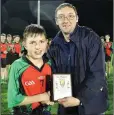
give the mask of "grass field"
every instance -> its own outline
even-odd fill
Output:
[[[1,84],[1,93],[2,91],[1,95],[2,99],[1,97],[1,115],[11,115],[11,109],[10,111],[7,107],[7,84],[3,84],[2,86]],[[113,112],[113,74],[112,73],[113,71],[111,66],[111,73],[109,77],[110,78],[107,78],[108,87],[109,99],[109,107],[105,114],[107,115],[111,115]],[[56,115],[57,109],[57,104],[55,104],[52,108],[52,112],[51,110],[52,114],[53,115],[53,114]]]

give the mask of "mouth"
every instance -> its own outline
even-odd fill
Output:
[[[64,28],[66,28],[70,27],[70,25],[63,25]]]
[[[36,56],[37,55],[40,55],[42,52],[40,49],[39,51],[35,51]]]

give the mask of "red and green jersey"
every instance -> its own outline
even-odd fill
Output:
[[[19,54],[20,52],[21,54],[21,47],[20,43],[15,43],[14,46],[15,52]]]
[[[112,52],[111,53],[111,49],[112,43],[110,42],[105,42],[105,43],[104,47],[105,45],[105,50],[107,55],[110,56]]]
[[[1,43],[0,46],[1,58],[6,58],[6,53],[5,55],[4,51],[7,51],[7,44],[5,43]]]
[[[41,68],[41,69],[38,68],[31,63],[27,58],[23,56],[23,57],[17,60],[12,64],[9,75],[8,93],[8,107],[10,108],[14,107],[20,103],[24,100],[25,96],[32,96],[38,94],[40,94],[46,92],[46,78],[47,76],[51,76],[51,70],[50,66],[46,63],[44,63],[44,64]],[[41,104],[37,102],[37,103],[30,104],[30,106],[29,107],[33,109],[39,106]]]
[[[13,49],[13,44],[11,43],[7,43],[7,48],[8,52],[14,53],[12,52],[14,52]]]

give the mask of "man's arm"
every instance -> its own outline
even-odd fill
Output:
[[[87,48],[88,46],[88,55],[87,60],[86,64],[87,63],[86,67],[87,67],[85,78],[85,80],[83,84],[84,87],[82,88],[78,94],[78,97],[85,109],[85,111],[89,112],[92,111],[92,112],[94,111],[98,111],[98,109],[102,109],[101,110],[105,108],[107,99],[107,86],[105,76],[105,58],[102,44],[100,39],[95,33],[91,32],[89,36],[89,40],[88,40],[89,42]],[[91,106],[91,110],[90,108]],[[93,107],[93,111],[92,109]],[[99,107],[100,106],[102,107]]]
[[[56,59],[55,51],[55,47],[54,49],[55,45],[52,43],[54,42],[52,42],[47,52],[47,57],[49,58],[49,62],[48,62],[51,66],[52,72],[55,73],[56,73],[57,69],[56,70],[56,66],[55,57]]]

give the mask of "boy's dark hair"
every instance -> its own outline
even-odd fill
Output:
[[[5,36],[6,38],[6,34],[4,33],[2,33],[1,36]]]
[[[7,37],[12,37],[12,35],[11,34],[7,34]]]
[[[108,33],[106,36],[105,34],[105,40],[107,36],[110,38],[110,35]]]
[[[21,37],[18,35],[14,35],[14,39],[16,37]]]
[[[23,34],[23,40],[27,40],[25,39],[29,36],[34,37],[32,36],[36,37],[35,36],[40,34],[40,35],[44,34],[46,38],[47,38],[45,30],[43,27],[43,26],[35,24],[31,24],[27,26],[26,27]]]
[[[69,7],[73,9],[74,9],[74,10],[77,15],[77,11],[76,7],[69,3],[63,3],[61,4],[56,8],[55,13],[55,17],[56,19],[57,11],[65,7]]]

